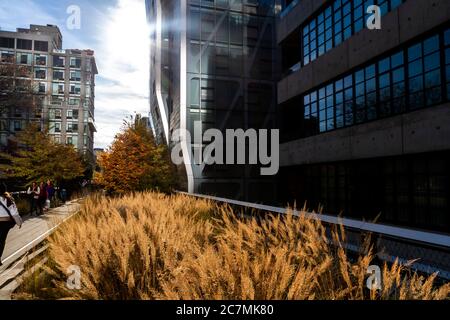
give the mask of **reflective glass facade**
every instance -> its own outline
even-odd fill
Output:
[[[228,129],[269,128],[273,127],[276,107],[276,93],[275,28],[275,12],[274,1],[219,1],[189,1],[188,26],[188,75],[188,118],[187,125],[194,140],[194,121],[201,121],[203,132],[210,128],[214,128],[224,131]],[[256,182],[252,179],[260,179],[259,171],[248,165],[210,165],[204,167],[201,172],[195,172],[199,192],[216,194],[249,199],[257,197],[257,191],[252,197],[251,190],[261,189],[261,182]],[[204,148],[204,146],[194,145],[192,150]],[[266,189],[273,189],[273,184],[269,184]],[[226,179],[221,181],[216,181],[212,179]]]
[[[282,10],[281,11],[279,16],[281,18],[285,17],[288,13],[292,11],[293,8],[297,5],[298,5],[301,0],[282,0],[281,3]]]
[[[194,124],[200,121],[202,133],[211,128],[223,131],[227,129],[251,129],[273,128],[275,124],[276,102],[276,83],[277,77],[275,12],[277,0],[201,0],[173,1],[147,0],[147,7],[149,22],[157,25],[151,36],[152,47],[150,60],[153,72],[150,78],[150,106],[157,137],[166,131],[169,137],[176,129],[185,127],[190,133],[192,162],[196,161],[195,155],[204,151],[205,144],[194,144]],[[186,172],[188,189],[194,192],[212,194],[239,199],[256,200],[266,191],[268,200],[273,198],[275,188],[272,177],[262,179],[257,165],[230,165],[183,165]],[[186,31],[183,26],[186,21]]]
[[[162,12],[161,77],[162,97],[169,110],[169,131],[186,126],[194,140],[194,121],[200,121],[203,132],[210,128],[220,129],[279,128],[282,141],[280,157],[281,171],[275,179],[262,179],[258,165],[219,165],[193,166],[187,177],[194,181],[193,192],[285,206],[286,202],[302,204],[307,200],[307,207],[314,210],[323,205],[323,213],[343,215],[357,219],[372,219],[381,212],[381,222],[447,232],[450,187],[448,129],[445,118],[448,114],[442,105],[450,99],[450,29],[444,14],[426,27],[416,23],[424,20],[421,12],[446,12],[447,5],[441,2],[430,4],[425,1],[401,0],[331,0],[306,6],[296,22],[294,14],[305,4],[300,0],[228,0],[187,0],[186,13],[181,1],[159,1]],[[350,40],[353,53],[339,51],[326,55],[308,68],[301,69],[365,28],[369,14],[365,11],[369,5],[380,5],[383,16],[401,6],[397,19],[390,19],[389,28],[365,33]],[[186,40],[177,33],[177,25],[172,21],[187,21]],[[370,42],[377,50],[359,50]],[[193,153],[206,147],[201,144],[191,146]],[[159,109],[155,109],[154,123],[159,122]],[[423,115],[426,126],[416,118]],[[419,109],[408,116],[395,117]],[[151,82],[150,90],[154,93],[155,83]],[[283,72],[296,74],[279,77]],[[337,130],[357,126],[354,130]],[[357,56],[351,63],[345,60]],[[346,64],[352,67],[339,69]],[[407,29],[414,24],[414,30]]]
[[[331,4],[327,6],[306,23],[302,28],[302,37],[301,41],[302,45],[302,57],[299,61],[303,61],[303,65],[308,64],[327,52],[366,27],[366,22],[372,13],[367,13],[367,8],[372,5],[378,5],[381,10],[381,14],[384,15],[393,10],[407,0],[334,0]]]

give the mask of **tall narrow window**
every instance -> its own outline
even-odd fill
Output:
[[[70,67],[73,68],[80,68],[81,66],[81,58],[77,57],[70,57]]]
[[[32,50],[32,40],[22,39],[17,39],[17,49],[30,50]]]
[[[34,50],[37,51],[48,52],[48,42],[46,41],[39,41],[35,40],[34,43]]]
[[[65,67],[65,57],[59,56],[53,56],[53,66],[56,67]]]

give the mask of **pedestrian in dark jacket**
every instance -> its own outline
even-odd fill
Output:
[[[37,217],[38,213],[37,211],[38,209],[38,203],[40,191],[40,189],[37,183],[35,182],[33,182],[31,186],[28,188],[27,193],[29,197],[30,205],[30,215],[36,215]]]
[[[64,203],[67,201],[67,189],[64,183],[60,183],[59,188],[59,193],[61,201]]]
[[[40,189],[40,191],[38,200],[39,212],[41,216],[44,212],[45,200],[46,202],[47,196],[46,187],[44,182],[41,182],[39,187]]]
[[[47,195],[47,199],[50,203],[49,209],[53,201],[55,192],[55,189],[51,180],[47,180],[46,189]]]

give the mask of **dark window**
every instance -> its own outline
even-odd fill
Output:
[[[212,40],[210,38],[214,29],[215,25],[215,11],[211,11],[207,10],[209,11],[202,11],[201,14],[201,34],[202,40],[207,41]]]
[[[229,23],[228,14],[224,14],[224,16],[219,16],[219,18],[217,22],[218,26],[218,28],[216,36],[216,41],[221,42],[228,43],[229,41]]]
[[[17,131],[21,131],[22,127],[22,122],[20,121],[14,121],[14,130]]]
[[[81,72],[79,71],[71,71],[70,74],[70,80],[73,81],[81,81]]]
[[[200,22],[200,12],[199,10],[195,8],[191,8],[190,12],[190,16],[188,20],[189,22],[188,30],[189,34],[189,38],[192,40],[200,40],[200,33],[201,29]]]
[[[203,74],[214,74],[215,66],[215,61],[216,51],[214,46],[210,45],[202,45],[203,54],[201,58],[202,60],[201,66],[201,70]]]
[[[4,51],[2,51],[1,54],[1,62],[14,63],[14,52]]]
[[[46,69],[35,69],[35,79],[46,79],[47,72]]]
[[[68,123],[67,126],[67,132],[77,132],[78,130],[78,124],[74,123]]]
[[[233,76],[241,76],[243,71],[243,52],[242,47],[235,47],[231,46],[230,49],[230,64],[229,62],[230,70],[230,75]]]
[[[444,43],[446,48],[445,51],[445,68],[446,80],[446,84],[447,100],[450,100],[450,29],[447,29],[444,35]]]
[[[303,96],[303,103],[304,111],[302,124],[304,128],[302,131],[304,136],[309,136],[343,127],[361,123],[441,103],[446,95],[449,100],[450,94],[450,38],[450,30],[444,33],[435,35],[396,53],[380,59],[375,63],[357,70],[352,74],[328,84]],[[442,93],[442,74],[446,74],[446,94]],[[441,48],[441,43],[449,43]],[[319,24],[322,19],[318,18]],[[439,40],[444,37],[444,41]]]
[[[53,71],[53,80],[59,80],[63,81],[65,79],[64,75],[64,71],[55,71],[57,70]]]
[[[378,222],[443,232],[448,233],[450,224],[448,212],[450,208],[448,197],[450,190],[450,172],[447,165],[450,155],[447,151],[420,155],[403,156],[366,160],[349,161],[320,165],[311,165],[292,167],[281,169],[280,174],[281,183],[288,198],[283,200],[293,203],[308,203],[310,210],[316,210],[321,206],[324,213],[331,214],[341,214],[345,217],[352,217],[358,219],[372,220],[379,215]]]
[[[70,60],[70,67],[75,68],[80,68],[81,66],[81,58],[77,57],[71,57]]]
[[[78,96],[81,92],[81,86],[76,84],[70,84],[70,94],[78,94]]]
[[[200,80],[196,78],[191,80],[191,85],[189,94],[190,96],[190,104],[191,108],[199,108],[200,106]]]
[[[427,105],[432,105],[438,103],[442,100],[440,59],[439,40],[439,35],[437,35],[427,39],[421,43],[409,47],[407,52],[408,58],[409,93],[409,100],[411,109],[421,108]]]
[[[230,14],[230,43],[240,45],[242,45],[243,41],[243,19],[241,14]]]
[[[313,61],[328,51],[337,46],[343,41],[349,38],[354,34],[366,27],[366,23],[370,15],[367,12],[367,8],[377,2],[373,0],[334,0],[332,3],[323,9],[302,27],[302,35],[301,39],[303,48],[301,61],[305,65]],[[406,0],[379,0],[378,4],[381,8],[381,13],[383,15],[393,10]]]
[[[216,62],[216,74],[221,75],[219,74],[225,75],[225,76],[229,74],[229,52],[228,47],[224,47],[216,46],[216,58],[215,56]]]
[[[46,91],[46,84],[44,83],[39,83],[39,85],[38,92],[41,93],[45,93]]]
[[[22,39],[17,39],[17,49],[32,50],[32,40]]]
[[[21,64],[28,64],[28,55],[26,54],[20,54],[18,59],[18,63]]]
[[[65,57],[57,56],[53,56],[53,66],[56,67],[64,67],[65,65]]]
[[[35,55],[35,65],[46,66],[47,64],[47,56],[45,55]]]
[[[188,55],[189,61],[188,68],[188,72],[199,73],[200,71],[200,44],[190,43],[190,45]]]
[[[46,41],[39,41],[35,40],[34,43],[34,49],[35,51],[39,51],[48,52],[48,42]]]
[[[14,44],[15,40],[14,38],[0,37],[0,47],[7,48],[14,48]]]

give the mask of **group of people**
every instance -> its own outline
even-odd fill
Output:
[[[1,257],[4,250],[7,236],[10,230],[16,225],[20,228],[23,222],[16,205],[14,199],[11,194],[7,192],[6,185],[0,181],[0,267],[2,264]],[[56,193],[56,189],[53,184],[49,179],[46,183],[42,182],[40,183],[34,182],[28,187],[27,191],[30,201],[30,215],[41,215],[50,208],[52,203],[55,199]],[[68,193],[66,188],[61,183],[58,188],[58,196],[64,204],[67,201]],[[84,182],[80,185],[84,188],[89,184]]]
[[[37,215],[35,216],[41,215],[50,208],[51,204],[54,200],[55,192],[55,188],[50,180],[48,180],[47,183],[41,182],[39,185],[37,182],[33,182],[31,186],[28,188],[27,193],[30,198],[30,215]]]

